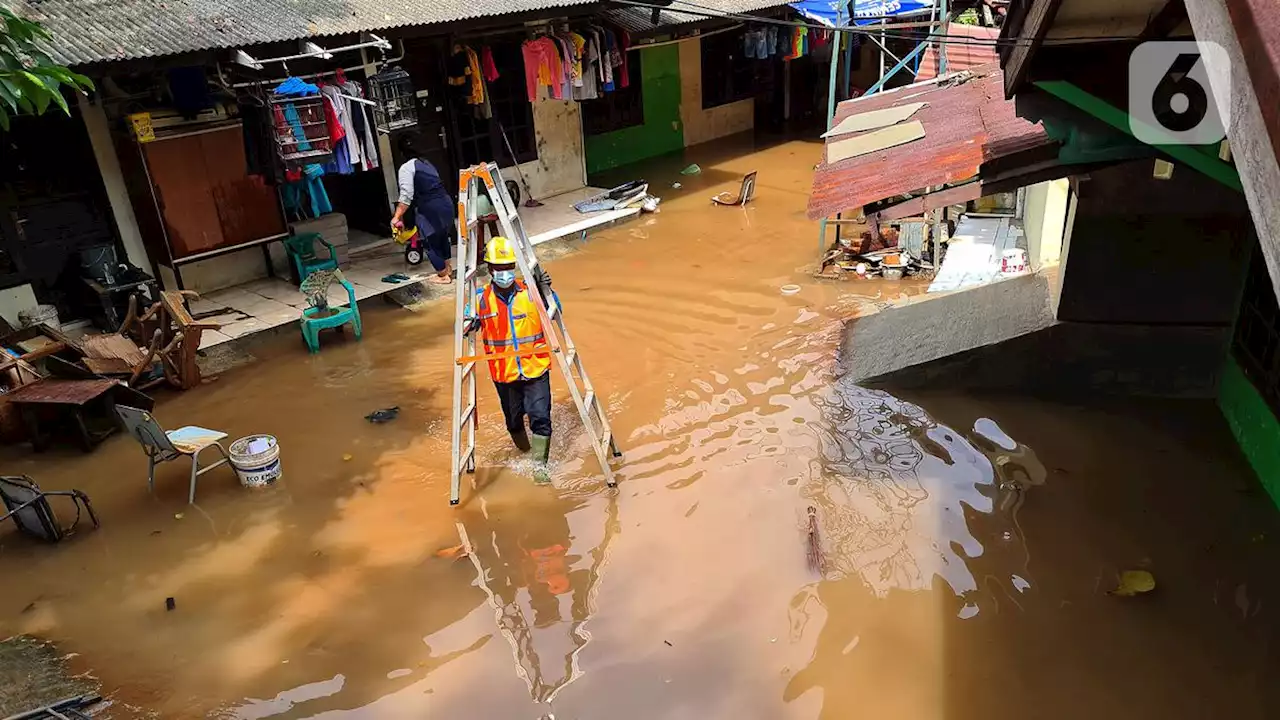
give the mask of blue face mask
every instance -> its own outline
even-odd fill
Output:
[[[505,288],[509,288],[514,284],[516,277],[515,270],[505,270],[501,271],[495,271],[492,276],[494,283],[500,287]]]

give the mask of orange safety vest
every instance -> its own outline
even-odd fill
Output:
[[[547,349],[547,352],[529,356],[500,358],[488,361],[491,377],[496,382],[508,383],[521,379],[535,379],[546,373],[551,363],[549,345],[544,334],[539,309],[526,290],[523,280],[517,280],[517,289],[508,305],[502,301],[491,285],[477,291],[478,299],[477,317],[481,322],[481,335],[486,354],[505,352],[531,348]]]

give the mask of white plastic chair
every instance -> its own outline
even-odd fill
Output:
[[[149,460],[148,475],[148,490],[154,493],[155,469],[158,464],[190,456],[191,464],[189,503],[194,504],[198,476],[230,462],[230,458],[220,442],[228,434],[196,426],[186,426],[174,431],[164,431],[149,413],[140,409],[117,404],[116,411],[127,432],[141,444]],[[216,447],[223,458],[202,468],[198,460],[200,453],[211,447]]]

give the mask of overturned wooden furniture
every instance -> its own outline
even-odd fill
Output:
[[[87,337],[82,342],[86,356],[85,363],[92,372],[113,376],[127,376],[130,386],[144,388],[166,381],[174,387],[184,390],[200,385],[202,378],[196,359],[204,329],[220,328],[218,323],[203,323],[195,321],[187,310],[185,299],[198,299],[198,294],[191,291],[162,291],[158,301],[139,316],[136,295],[131,298],[127,316],[116,334]],[[148,378],[143,376],[158,365],[161,376]]]

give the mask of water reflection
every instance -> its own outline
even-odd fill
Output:
[[[495,503],[482,496],[474,506],[462,512],[457,528],[476,572],[476,582],[484,591],[494,612],[494,623],[511,648],[515,673],[527,686],[530,697],[539,704],[550,704],[561,690],[584,675],[578,656],[592,638],[586,625],[595,611],[595,596],[609,556],[610,543],[618,531],[617,504],[612,498],[585,499],[530,484],[521,478],[510,478],[504,490],[516,496],[513,502],[507,496]]]
[[[965,509],[986,514],[997,513],[1009,527],[1001,539],[1014,543],[1022,541],[1015,516],[1029,486],[1044,483],[1045,472],[1032,451],[1014,442],[989,419],[979,419],[972,439],[934,420],[920,407],[881,391],[862,388],[847,382],[837,382],[812,397],[822,416],[817,430],[822,444],[812,473],[802,490],[803,497],[818,508],[827,580],[859,577],[876,596],[884,597],[892,590],[929,590],[935,576],[943,579],[957,595],[968,595],[980,587],[967,562],[982,555],[985,547],[969,528]]]

